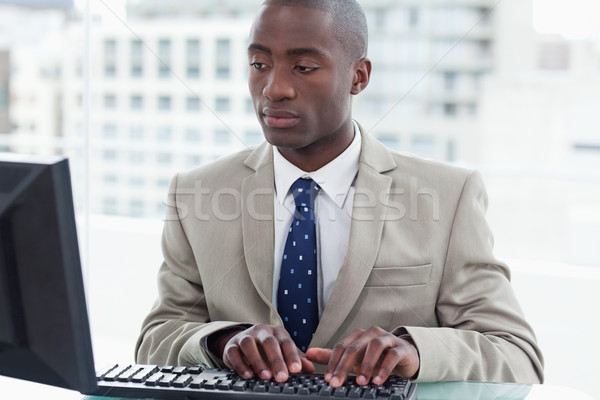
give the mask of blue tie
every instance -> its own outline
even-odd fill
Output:
[[[277,300],[279,313],[287,330],[296,344],[302,351],[306,351],[318,324],[317,271],[316,224],[314,210],[314,200],[320,188],[313,180],[300,178],[294,182],[291,188],[295,203],[295,211],[286,242],[281,267]]]

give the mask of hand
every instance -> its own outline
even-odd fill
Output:
[[[256,325],[236,334],[230,338],[224,348],[222,358],[225,364],[244,379],[250,379],[255,372],[261,379],[274,379],[279,382],[285,382],[289,377],[289,373],[297,373],[301,372],[314,373],[315,367],[296,346],[283,326]]]
[[[388,377],[393,374],[409,378],[415,376],[419,369],[420,363],[419,355],[415,346],[408,341],[400,338],[378,327],[373,327],[367,330],[357,329],[337,344],[333,349],[313,348],[309,349],[306,354],[307,358],[314,362],[327,365],[324,376],[325,380],[334,388],[341,386],[350,372],[356,374],[356,383],[360,385],[367,385],[372,378],[373,383],[377,385],[383,384]]]

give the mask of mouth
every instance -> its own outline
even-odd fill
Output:
[[[281,129],[284,128],[290,128],[296,125],[300,122],[300,117],[295,113],[291,111],[287,110],[280,110],[265,108],[262,112],[262,116],[263,120],[268,127]]]

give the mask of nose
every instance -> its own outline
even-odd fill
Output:
[[[272,101],[279,101],[287,99],[292,99],[296,96],[296,91],[293,85],[292,80],[291,72],[285,68],[281,67],[275,67],[271,69],[263,89],[263,95],[268,99]]]

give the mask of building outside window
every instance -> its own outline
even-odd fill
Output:
[[[186,39],[186,77],[194,79],[200,78],[201,52],[201,43],[199,39],[193,38],[195,39]]]
[[[131,42],[131,77],[140,78],[143,74],[144,59],[143,55],[144,45],[141,39],[133,39]]]
[[[172,43],[170,39],[160,39],[158,42],[158,76],[161,78],[166,78],[170,77],[171,73],[171,67],[172,59],[171,61],[172,54],[172,50],[171,45]]]

